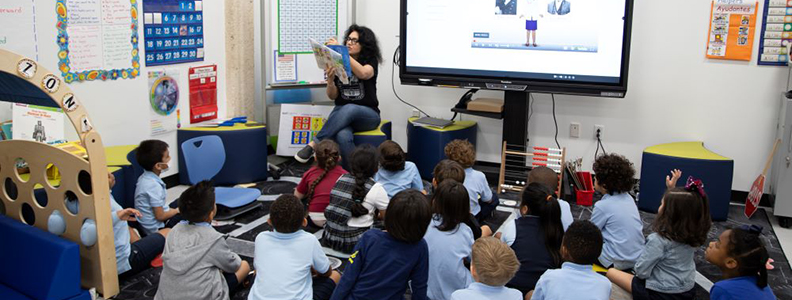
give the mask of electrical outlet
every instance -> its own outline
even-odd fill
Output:
[[[412,112],[412,117],[418,118],[420,117],[420,113],[417,109],[413,109]]]
[[[580,138],[580,123],[575,122],[571,122],[573,123],[570,123],[570,137],[576,138]]]
[[[594,125],[594,139],[600,138],[598,139],[604,139],[604,125]]]

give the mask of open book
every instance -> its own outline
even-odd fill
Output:
[[[339,45],[324,45],[312,39],[309,39],[317,64],[320,69],[324,70],[330,67],[335,67],[336,71],[335,74],[343,84],[349,84],[351,75],[350,60],[348,50],[345,46]]]

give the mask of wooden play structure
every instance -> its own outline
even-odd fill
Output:
[[[108,174],[103,143],[85,108],[61,78],[40,66],[37,62],[0,48],[0,100],[9,101],[9,95],[16,95],[14,101],[35,105],[61,108],[74,127],[87,154],[87,160],[53,146],[33,141],[13,140],[0,141],[0,212],[12,218],[45,231],[52,231],[48,227],[48,221],[54,212],[61,215],[66,230],[59,236],[80,245],[81,284],[84,289],[94,288],[106,298],[116,295],[119,291],[109,198]],[[47,199],[45,207],[35,200],[35,189],[44,189]],[[60,173],[60,181],[48,180],[46,172],[54,165]],[[66,207],[66,198],[78,199],[79,209],[76,214]],[[29,171],[15,167],[18,161],[26,161]],[[3,241],[3,247],[14,247],[14,241]],[[82,241],[87,238],[96,242],[88,246]],[[83,230],[94,225],[96,237],[92,236],[92,230]]]
[[[566,152],[565,148],[537,147],[532,147],[526,148],[522,146],[508,145],[504,140],[502,149],[498,188],[498,193],[501,194],[508,191],[521,192],[527,184],[527,175],[531,168],[540,166],[544,166],[550,168],[558,174],[559,178],[557,190],[561,191]]]

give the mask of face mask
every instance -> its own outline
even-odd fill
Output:
[[[169,170],[169,165],[165,163],[159,163],[160,169],[161,167],[161,172],[163,172],[163,173]]]

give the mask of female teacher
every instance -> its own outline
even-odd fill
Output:
[[[376,81],[378,73],[378,64],[383,61],[376,36],[369,28],[352,24],[345,33],[344,43],[349,51],[352,74],[348,84],[343,84],[335,75],[335,68],[326,68],[327,84],[326,93],[329,98],[335,100],[335,106],[322,128],[308,145],[295,154],[295,159],[302,163],[307,162],[313,155],[316,142],[326,139],[331,139],[339,143],[342,159],[342,165],[346,166],[347,159],[355,147],[353,140],[353,132],[374,130],[380,125],[380,119],[376,87]],[[336,39],[331,39],[327,44],[337,44]]]

